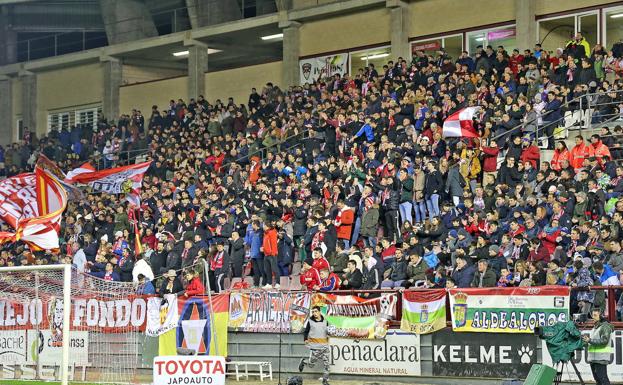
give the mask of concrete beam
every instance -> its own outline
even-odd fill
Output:
[[[110,122],[116,122],[120,115],[120,106],[119,91],[122,81],[122,62],[116,58],[104,57],[102,58],[103,78],[103,90],[102,101],[103,99],[102,111],[105,118]]]
[[[394,60],[400,57],[408,61],[410,57],[409,30],[408,25],[409,27],[408,5],[402,1],[394,0],[387,0],[386,6],[389,10],[390,14],[390,25],[391,47],[391,55]]]
[[[283,74],[282,85],[283,89],[287,89],[290,86],[300,84],[300,78],[299,61],[300,53],[300,28],[301,24],[297,22],[289,22],[285,28],[283,30]],[[286,25],[286,24],[279,23],[282,25]]]
[[[536,0],[514,0],[515,9],[516,29],[516,46],[523,52],[522,50],[528,48],[532,49],[537,41],[536,35],[537,35],[535,19],[536,9]]]
[[[194,39],[199,39],[207,37],[216,36],[228,33],[249,29],[277,24],[279,20],[277,14],[271,14],[273,15],[262,16],[241,20],[234,21],[220,25],[212,26],[191,31],[190,36]]]
[[[32,132],[38,132],[37,127],[37,75],[28,71],[21,71],[19,75],[22,87],[22,116],[24,128],[28,128]]]
[[[0,143],[4,145],[11,143],[13,138],[13,130],[14,126],[13,117],[13,109],[12,102],[13,96],[12,92],[11,79],[7,77],[2,77],[0,80]]]
[[[188,67],[186,63],[182,61],[170,61],[162,60],[144,59],[131,57],[127,57],[122,59],[122,64],[140,67],[144,67],[161,69],[178,70],[186,72]]]
[[[208,70],[208,57],[207,48],[203,45],[195,45],[189,47],[188,66],[188,87],[189,99],[195,98],[196,100],[199,95],[205,95],[205,74]]]
[[[386,0],[344,0],[324,5],[297,10],[293,10],[288,12],[290,20],[303,21],[307,19],[316,19],[338,14],[342,14],[346,12],[351,12],[365,9],[378,7],[386,5]]]
[[[122,43],[150,37],[159,36],[150,12],[144,1],[136,0],[99,0],[101,12],[109,43],[114,44]]]

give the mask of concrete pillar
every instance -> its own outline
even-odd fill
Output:
[[[205,74],[208,69],[208,47],[204,44],[196,42],[192,45],[187,46],[189,51],[188,62],[188,97],[196,99],[200,94],[205,96]]]
[[[37,75],[31,72],[25,71],[19,74],[22,87],[22,116],[24,128],[28,128],[30,132],[36,132],[39,137],[40,133],[37,126]],[[41,127],[40,130],[45,132],[45,128]]]
[[[150,12],[144,1],[138,0],[99,0],[103,19],[109,44],[117,44],[152,37],[159,36]]]
[[[284,22],[280,22],[279,26],[283,29],[283,69],[282,88],[286,89],[290,86],[300,84],[300,71],[299,67],[300,47],[300,30],[301,24],[294,21],[286,21]]]
[[[119,89],[122,83],[122,64],[120,60],[112,57],[101,58],[103,71],[103,78],[102,113],[108,122],[115,122],[119,119],[120,113],[120,93]]]
[[[535,15],[536,9],[535,0],[515,0],[516,35],[516,46],[522,53],[524,49],[530,49],[532,50],[536,42],[536,26]]]
[[[0,12],[0,65],[12,64],[17,62],[17,33],[11,29],[10,17],[8,14],[8,7],[1,7]]]
[[[12,142],[14,136],[13,133],[13,129],[18,129],[14,125],[13,119],[12,92],[11,79],[7,77],[0,77],[0,144],[4,145]]]
[[[408,61],[411,56],[409,38],[409,27],[408,4],[405,3],[399,0],[387,0],[386,5],[390,12],[390,24],[391,46],[391,58],[395,61],[399,56]]]

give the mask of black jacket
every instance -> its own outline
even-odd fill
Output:
[[[176,277],[173,282],[173,286],[171,290],[167,290],[167,285],[168,281],[166,280],[163,282],[160,288],[159,294],[161,295],[170,294],[176,294],[182,292],[184,289],[181,283],[177,277]]]
[[[305,235],[306,230],[307,228],[306,224],[307,216],[307,210],[303,207],[297,207],[294,212],[293,229],[293,237],[299,237]]]
[[[360,289],[363,283],[363,276],[362,272],[358,269],[354,269],[356,270],[350,273],[346,273],[344,277],[345,280],[348,280],[348,284],[344,285],[345,288],[350,289]]]
[[[425,174],[425,181],[424,192],[425,196],[429,197],[434,194],[440,194],[443,188],[443,180],[440,172],[436,170],[434,172]]]

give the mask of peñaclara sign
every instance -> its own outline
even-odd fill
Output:
[[[331,373],[362,375],[403,376],[421,376],[420,341],[419,335],[394,330],[390,330],[384,339],[363,339],[359,340],[343,338],[330,338],[331,352]]]

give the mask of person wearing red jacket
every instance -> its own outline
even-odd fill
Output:
[[[192,296],[201,295],[205,294],[205,287],[196,272],[190,270],[186,272],[186,280],[189,282],[185,290],[184,295],[187,298]]]
[[[481,149],[483,156],[482,166],[483,176],[483,188],[490,184],[494,184],[496,179],[498,166],[497,167],[497,162],[499,151],[496,141],[491,141],[491,144],[488,146],[482,146]]]
[[[530,242],[528,261],[534,262],[543,261],[544,263],[548,263],[550,259],[550,255],[545,247],[541,245],[541,240],[537,238],[533,238]]]
[[[600,138],[599,134],[595,134],[591,136],[591,143],[588,147],[588,153],[589,157],[593,157],[597,158],[597,160],[600,166],[603,166],[606,162],[612,158],[609,148],[605,145],[603,143]]]
[[[322,248],[318,247],[312,251],[312,260],[313,258],[312,266],[319,272],[324,269],[330,269],[330,266],[328,260],[323,256],[323,252]]]
[[[314,261],[310,258],[307,258],[304,262],[299,279],[302,286],[306,286],[307,290],[312,291],[321,285],[321,279],[318,270],[312,266]]]
[[[528,138],[524,138],[522,144],[522,152],[520,158],[522,163],[530,162],[533,168],[537,169],[540,162],[540,153],[539,149],[535,144],[535,143]]]
[[[341,200],[337,202],[338,212],[335,221],[335,225],[337,229],[337,239],[343,241],[345,250],[350,249],[350,240],[352,231],[352,227],[354,220],[354,211],[349,207],[345,205],[344,201]]]
[[[562,168],[561,164],[563,160],[567,160],[571,164],[571,155],[564,141],[560,141],[556,143],[556,147],[554,151],[553,156],[550,163],[552,169],[559,172]]]
[[[548,254],[551,255],[553,254],[558,244],[562,241],[561,234],[561,229],[559,226],[559,219],[551,219],[551,226],[545,226],[542,232],[538,236],[541,240],[542,247],[546,249]]]
[[[328,292],[339,289],[341,282],[340,278],[334,273],[331,273],[328,269],[324,269],[319,272],[321,280],[321,285],[317,289],[324,292]]]
[[[274,278],[274,288],[278,289],[280,280],[280,271],[278,265],[278,248],[277,244],[278,240],[278,232],[273,221],[267,223],[264,233],[262,245],[260,250],[264,255],[264,270],[268,281],[264,288],[269,289],[273,288],[273,276]]]
[[[584,161],[589,158],[589,149],[581,135],[577,135],[575,139],[575,146],[571,149],[570,154],[571,165],[577,173],[580,169],[584,167]]]

